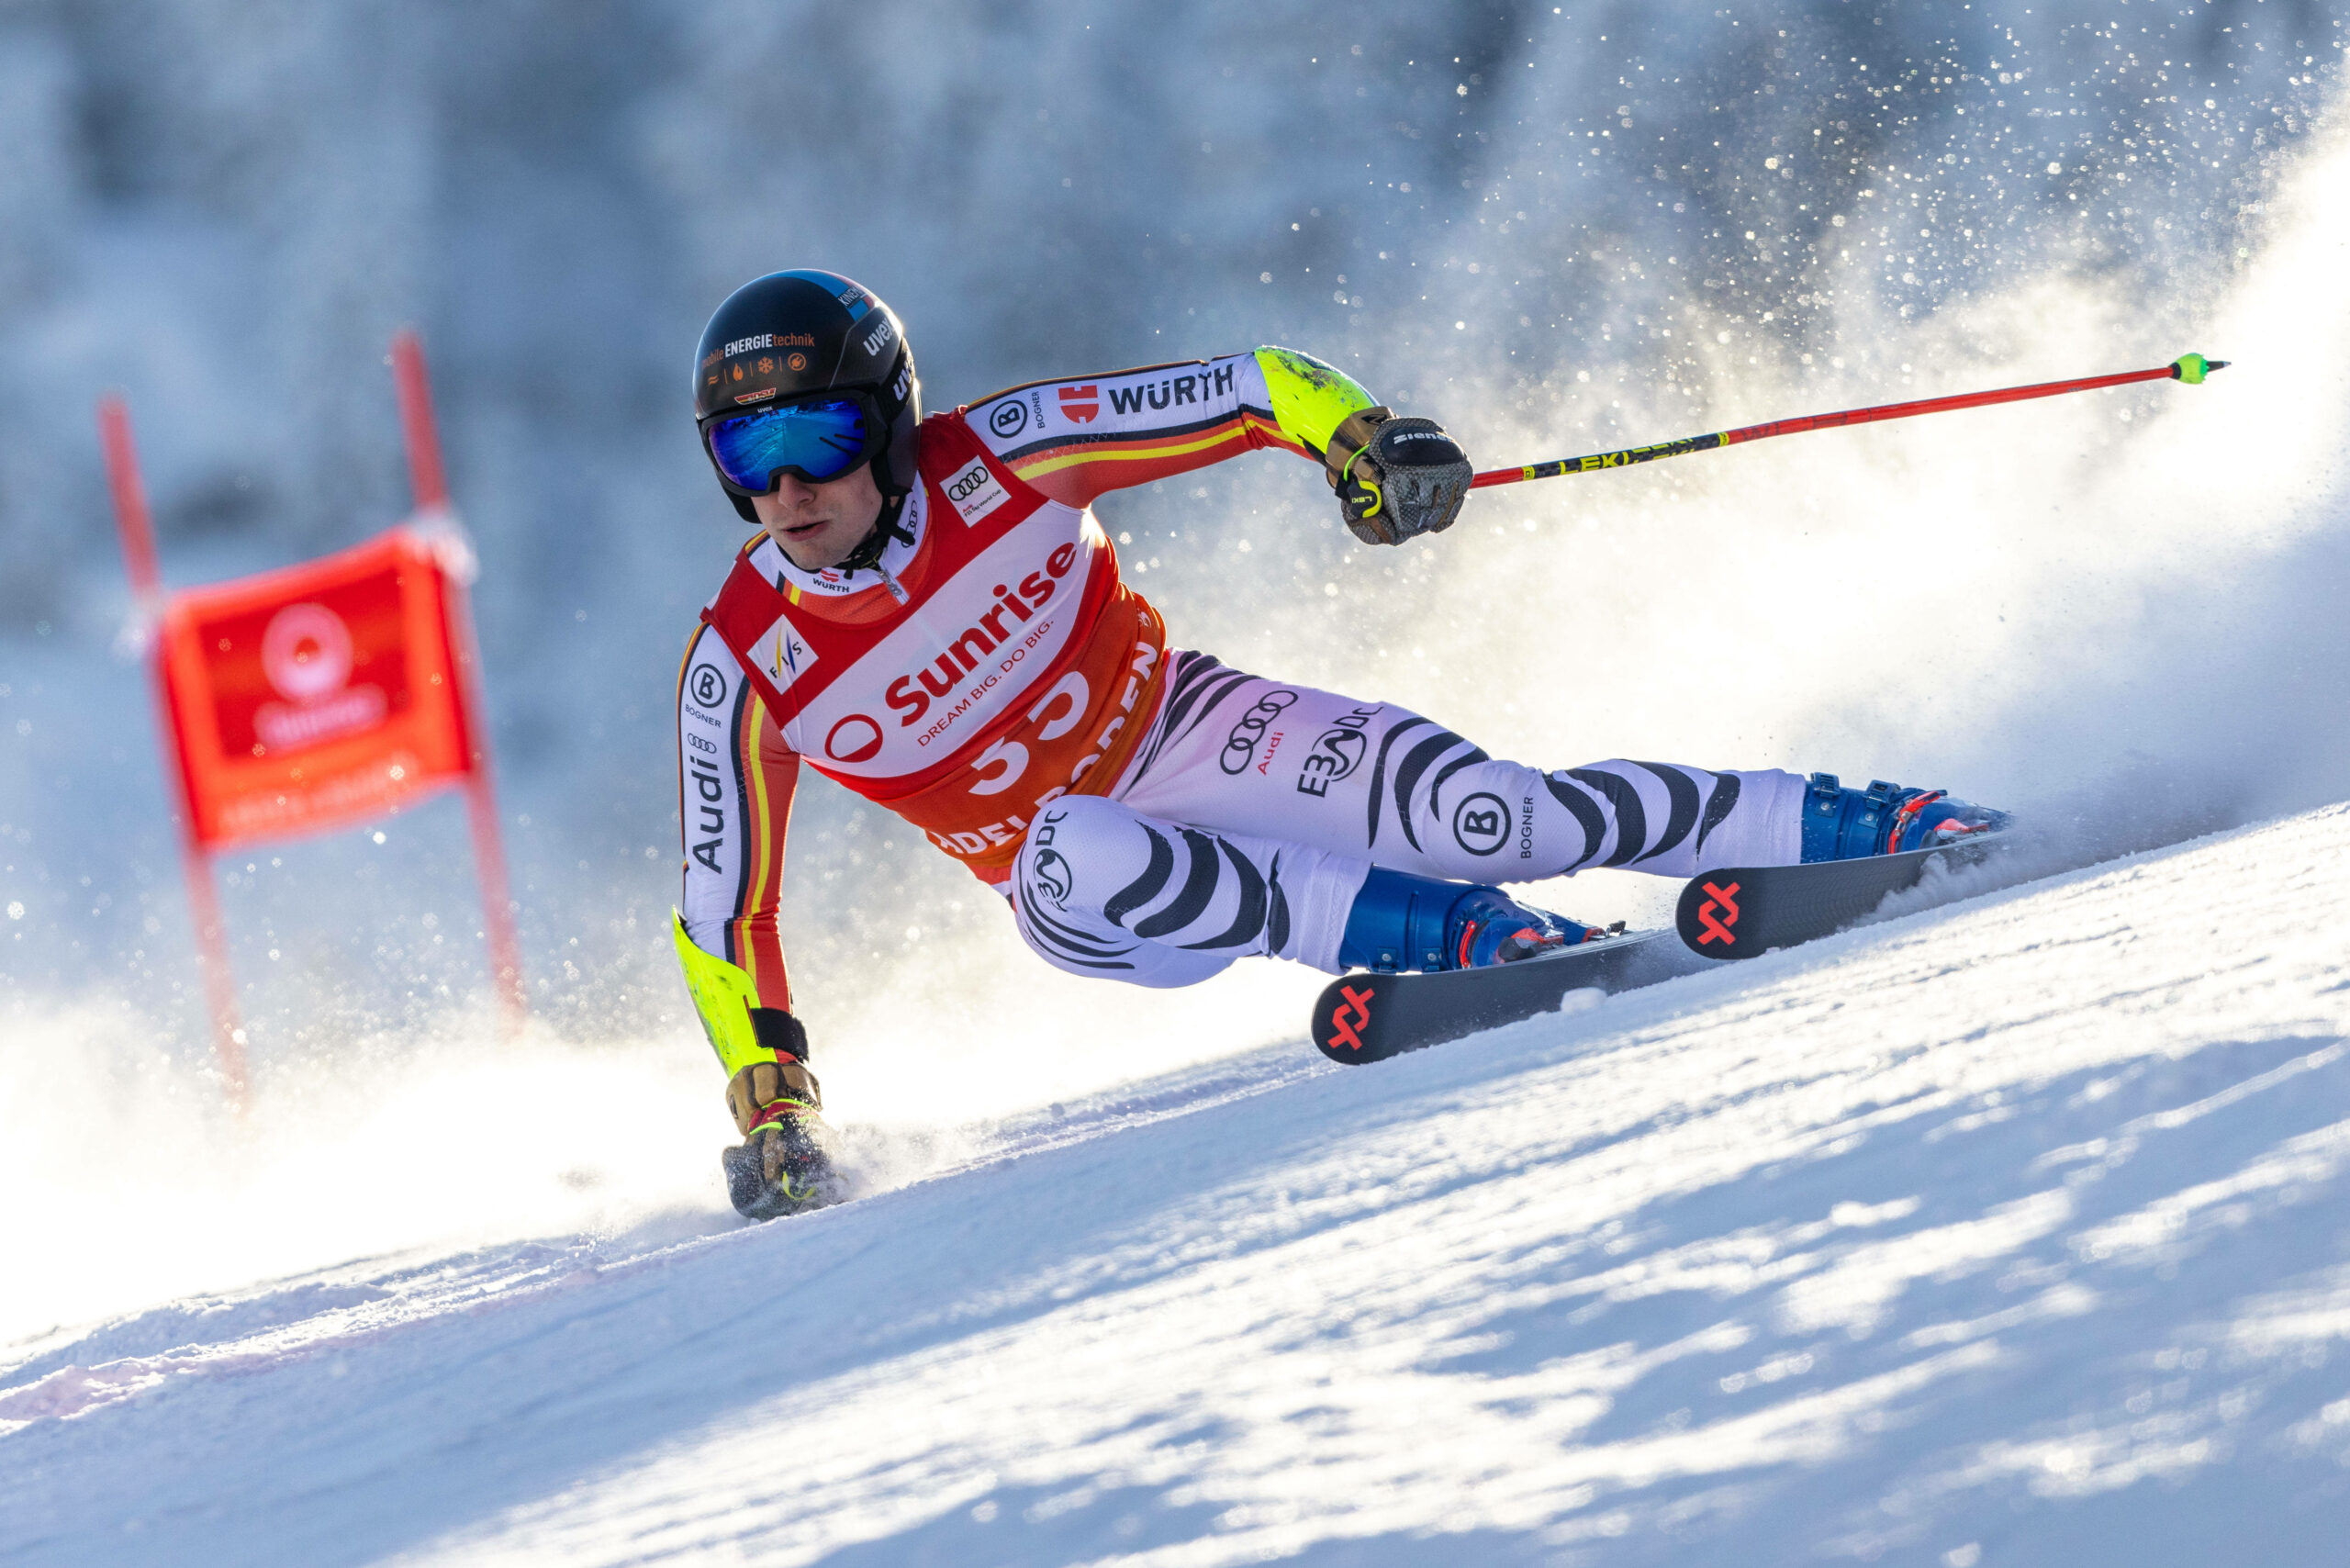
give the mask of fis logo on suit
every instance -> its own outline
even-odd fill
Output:
[[[1278,689],[1267,692],[1232,727],[1218,760],[1222,770],[1230,775],[1241,774],[1252,763],[1257,746],[1270,722],[1298,699],[1296,691]]]
[[[1468,795],[1456,807],[1452,816],[1452,832],[1457,843],[1465,852],[1477,857],[1490,856],[1501,848],[1511,834],[1512,820],[1509,807],[1497,796],[1484,791]]]
[[[1382,710],[1381,704],[1357,708],[1334,722],[1332,727],[1318,736],[1302,764],[1295,786],[1297,792],[1323,798],[1330,786],[1353,775],[1367,751],[1367,725]]]

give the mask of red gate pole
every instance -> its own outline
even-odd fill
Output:
[[[161,583],[148,504],[136,460],[127,408],[118,395],[100,398],[97,417],[118,527],[140,618],[151,638],[150,673],[160,733],[168,742],[165,764],[181,844],[184,875],[195,919],[197,953],[213,1032],[216,1054],[231,1106],[242,1113],[249,1094],[244,1031],[239,1021],[233,977],[210,857],[198,840],[165,668],[166,653],[159,632],[166,600]]]
[[[400,417],[411,477],[413,505],[420,513],[447,510],[449,498],[420,338],[413,329],[403,329],[393,336],[392,353]]]
[[[459,696],[469,763],[464,791],[485,914],[485,934],[505,1032],[509,1041],[519,1039],[527,1018],[527,1005],[514,913],[506,872],[487,727],[481,710],[477,652],[465,590],[453,577],[445,579]]]
[[[484,931],[506,1033],[510,1040],[520,1036],[527,1014],[527,1000],[498,815],[491,754],[479,683],[479,660],[467,595],[453,573],[443,575],[452,652],[456,666],[468,758],[465,795],[485,916]],[[412,329],[402,329],[392,340],[393,364],[415,509],[424,516],[450,517],[449,497],[420,338]]]

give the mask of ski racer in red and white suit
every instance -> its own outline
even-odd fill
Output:
[[[1115,549],[1090,508],[1106,493],[1272,447],[1329,464],[1337,485],[1349,420],[1374,401],[1343,373],[1292,351],[1267,348],[1201,362],[1033,383],[920,423],[916,484],[895,532],[867,570],[803,570],[767,534],[746,544],[686,651],[677,690],[685,879],[679,948],[731,1082],[729,1097],[750,1149],[762,1127],[812,1119],[817,1101],[778,935],[789,808],[804,764],[900,814],[1009,900],[1023,935],[1042,958],[1066,970],[1149,986],[1189,985],[1250,954],[1279,957],[1337,973],[1348,965],[1444,969],[1504,958],[1454,922],[1447,952],[1348,936],[1356,907],[1428,887],[1544,879],[1602,865],[1682,878],[1721,864],[1790,864],[1805,857],[1806,780],[1794,774],[1614,760],[1556,771],[1495,758],[1435,722],[1392,704],[1247,674],[1169,643],[1160,615],[1121,580]],[[1492,895],[1522,937],[1580,940],[1585,929]],[[745,1213],[788,1212],[797,1202],[767,1203],[729,1155]],[[1361,500],[1338,485],[1352,528],[1368,539]],[[735,1027],[746,1007],[761,1028]]]
[[[1037,383],[923,422],[923,487],[907,499],[906,532],[867,573],[802,572],[766,536],[752,541],[687,651],[678,688],[686,929],[699,946],[744,969],[766,1006],[791,1008],[778,929],[787,821],[803,762],[900,813],[1002,892],[1040,815],[1053,819],[1033,897],[1013,900],[1032,946],[1059,967],[1151,985],[1192,984],[1248,953],[1271,953],[1337,973],[1339,930],[1371,861],[1437,877],[1533,881],[1594,864],[1626,864],[1679,878],[1707,865],[1794,859],[1798,777],[1609,764],[1560,801],[1536,768],[1488,759],[1463,739],[1395,706],[1256,678],[1167,644],[1160,616],[1119,578],[1115,547],[1089,510],[1100,496],[1260,449],[1306,454],[1305,435],[1282,430],[1259,359],[1304,357],[1268,349],[1209,361]],[[1232,926],[1248,881],[1230,873],[1192,919],[1149,937],[1073,925],[1059,879],[1143,851],[1124,888],[1148,865],[1151,840],[1115,828],[1129,814],[1218,833],[1252,867],[1282,861],[1277,885],[1289,917],[1212,945],[1196,940]],[[1698,813],[1737,779],[1700,836]]]

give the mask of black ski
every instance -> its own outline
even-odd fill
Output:
[[[1709,959],[1740,959],[1829,935],[1874,912],[1888,894],[1916,885],[1931,861],[1942,857],[1970,865],[1986,855],[2001,835],[1985,835],[1947,845],[1886,856],[1793,866],[1720,868],[1689,879],[1676,907],[1676,929],[1689,950]]]
[[[1350,973],[1329,983],[1315,1004],[1311,1027],[1314,1042],[1331,1059],[1353,1065],[1379,1060],[1552,1011],[1568,992],[1590,987],[1614,992],[1665,980],[1692,967],[1667,930],[1605,937],[1539,957],[1490,968],[1435,973]]]

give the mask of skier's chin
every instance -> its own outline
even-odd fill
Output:
[[[766,531],[792,563],[801,570],[812,572],[836,567],[851,554],[871,528],[873,519],[860,524],[844,517],[830,516],[790,524],[768,523]]]

